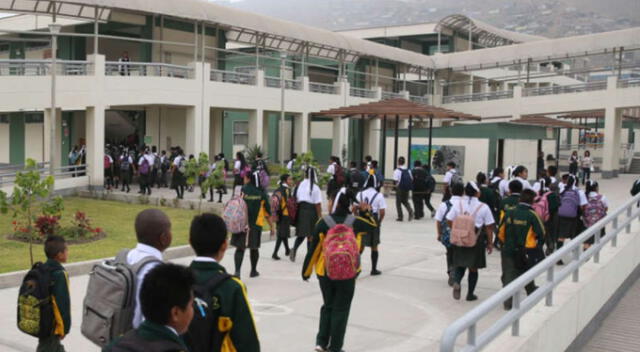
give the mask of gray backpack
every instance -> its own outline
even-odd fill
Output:
[[[149,255],[133,265],[127,264],[127,256],[130,250],[124,249],[112,260],[107,260],[94,266],[90,273],[88,286],[85,298],[83,302],[83,314],[81,328],[82,334],[91,341],[99,346],[104,347],[116,338],[133,329],[133,320],[136,302],[137,273],[146,265],[154,262],[161,263],[158,259]]]

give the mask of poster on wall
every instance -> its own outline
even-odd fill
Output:
[[[433,175],[444,175],[447,170],[446,166],[448,162],[453,162],[457,165],[457,169],[460,174],[464,176],[465,146],[450,146],[432,145],[431,169]],[[419,160],[424,163],[427,162],[429,154],[429,145],[411,145],[411,161]]]

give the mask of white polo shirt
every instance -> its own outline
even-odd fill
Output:
[[[475,224],[477,228],[479,228],[485,225],[491,225],[495,223],[495,220],[491,211],[487,205],[479,201],[479,199],[475,197],[470,198],[466,196],[453,206],[447,215],[447,220],[452,221],[459,215],[461,214],[461,206],[462,208],[462,212],[466,212],[472,214],[477,210],[478,210],[475,216]]]
[[[145,257],[152,256],[161,261],[163,260],[162,253],[155,248],[145,244],[139,243],[134,249],[130,250],[127,256],[127,261],[129,265],[134,265]],[[152,262],[141,268],[137,276],[136,299],[133,323],[133,327],[137,328],[144,320],[139,302],[140,289],[144,279],[148,272],[154,267],[160,263],[157,262]]]
[[[374,188],[369,187],[363,191],[359,192],[356,196],[356,200],[359,202],[365,202],[371,205],[372,212],[378,214],[380,209],[386,209],[387,205],[383,195]]]
[[[300,184],[295,192],[297,203],[301,203],[304,202],[312,204],[322,204],[322,196],[320,188],[314,183],[312,187],[311,194],[310,193],[310,188],[311,184],[309,179],[304,179]]]
[[[447,211],[447,207],[446,202],[442,202],[439,206],[434,217],[437,222],[442,222],[444,219],[445,215]],[[461,200],[461,196],[452,196],[449,200],[451,203],[452,207],[458,206],[459,201]]]
[[[450,185],[453,175],[457,173],[457,170],[455,169],[450,169],[452,170],[448,170],[445,174],[443,181],[446,185]]]

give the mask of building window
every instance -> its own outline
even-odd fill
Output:
[[[8,124],[10,123],[9,119],[9,115],[7,114],[0,114],[0,124]]]
[[[44,121],[44,115],[41,113],[28,113],[26,114],[25,115],[25,123],[43,123]]]
[[[233,145],[248,145],[248,125],[249,125],[248,121],[235,121],[233,124]]]

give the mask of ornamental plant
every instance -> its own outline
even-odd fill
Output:
[[[0,190],[0,213],[11,213],[14,220],[14,226],[19,225],[28,236],[30,261],[33,266],[33,246],[34,236],[40,235],[40,231],[34,231],[34,224],[36,224],[36,214],[43,214],[46,216],[55,216],[60,214],[63,209],[62,197],[52,197],[54,181],[54,177],[50,175],[43,178],[34,159],[27,159],[24,170],[17,172],[14,183],[14,189],[10,196]]]

